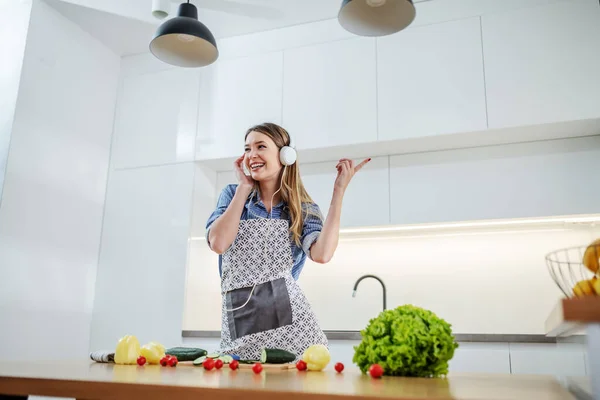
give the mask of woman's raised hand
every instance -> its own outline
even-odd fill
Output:
[[[339,160],[338,164],[336,166],[338,173],[334,185],[334,189],[345,191],[347,187],[354,175],[356,173],[370,161],[371,161],[371,158],[365,159],[359,164],[355,166],[353,160],[344,158]]]
[[[237,180],[240,186],[245,186],[251,188],[254,186],[254,180],[249,176],[245,175],[243,168],[243,164],[245,156],[243,155],[234,161],[234,168]]]

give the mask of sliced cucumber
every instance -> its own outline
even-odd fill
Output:
[[[220,355],[219,353],[210,353],[212,354],[208,354],[207,357],[210,358],[216,359],[221,356]]]
[[[209,357],[205,356],[201,356],[193,361],[193,365],[202,365],[202,363]]]
[[[232,362],[233,360],[233,358],[231,356],[227,355],[223,355],[218,358],[224,362],[222,363],[228,364]]]
[[[278,349],[263,349],[260,361],[263,363],[277,364],[281,364],[293,362],[296,358],[296,355],[286,350]]]

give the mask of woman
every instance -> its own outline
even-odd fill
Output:
[[[336,166],[337,170],[329,212],[324,223],[319,208],[312,200],[303,186],[290,137],[286,130],[272,122],[251,127],[245,134],[245,153],[234,162],[238,184],[228,186],[221,192],[216,209],[208,219],[206,235],[209,247],[219,255],[219,271],[221,275],[222,311],[221,353],[237,355],[246,360],[259,360],[263,348],[285,349],[300,357],[306,348],[314,344],[327,345],[327,340],[306,298],[296,282],[307,257],[318,263],[328,263],[337,248],[342,202],[345,190],[352,178],[370,159],[355,166],[351,160],[341,159]],[[249,170],[249,176],[244,173],[244,169]]]

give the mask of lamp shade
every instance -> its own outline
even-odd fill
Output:
[[[338,21],[343,28],[352,33],[362,36],[383,36],[395,33],[404,29],[412,23],[416,15],[416,11],[412,0],[343,0],[338,16]]]
[[[151,53],[159,59],[169,64],[182,67],[201,67],[206,66],[214,62],[218,57],[218,51],[215,39],[213,35],[207,27],[198,20],[197,9],[193,4],[183,3],[179,5],[177,16],[161,24],[157,30],[149,46]]]

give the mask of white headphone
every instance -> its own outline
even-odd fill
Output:
[[[297,153],[295,149],[295,146],[293,145],[291,135],[289,135],[290,140],[290,144],[281,148],[279,153],[281,162],[284,166],[288,166],[292,165],[296,162],[297,158]]]

